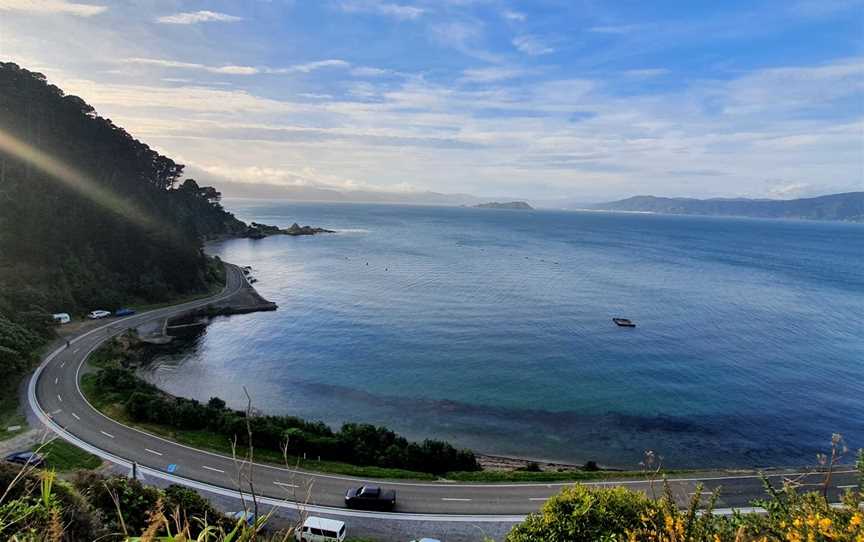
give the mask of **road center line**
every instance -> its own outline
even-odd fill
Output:
[[[274,481],[274,484],[280,486],[294,488],[300,487],[298,485],[292,484],[276,481]]]
[[[111,434],[100,430],[101,433],[106,436],[113,439],[115,437]]]
[[[443,498],[440,500],[445,501],[455,501],[464,502],[471,501],[471,499],[467,498]]]
[[[80,418],[77,414],[73,412],[73,413],[70,414],[77,420],[80,420]]]
[[[160,456],[164,455],[162,453],[148,448],[145,448],[145,451]]]
[[[206,465],[202,465],[202,468],[212,471],[220,473],[224,473],[224,470],[219,469],[207,466]]]

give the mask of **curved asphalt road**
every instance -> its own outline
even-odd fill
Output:
[[[30,381],[28,394],[31,406],[44,423],[65,439],[110,461],[129,467],[134,460],[144,476],[154,476],[200,489],[237,497],[239,469],[248,474],[249,466],[241,467],[229,457],[187,447],[113,421],[91,407],[78,386],[80,370],[87,356],[108,338],[149,321],[179,314],[233,296],[245,286],[245,279],[239,267],[227,264],[227,283],[223,292],[214,297],[110,321],[105,325],[71,339],[71,347],[61,348],[47,356]],[[256,463],[251,470],[256,491],[266,504],[334,515],[446,521],[518,521],[527,513],[538,510],[544,501],[568,484],[470,484],[398,481],[375,482],[397,491],[397,508],[394,514],[350,511],[342,508],[345,489],[368,481],[344,476],[311,473]],[[682,504],[690,499],[700,481],[705,484],[705,492],[721,486],[720,508],[746,508],[753,499],[766,497],[759,476],[717,476],[675,478],[670,481],[674,494]],[[847,467],[834,474],[831,491],[834,501],[841,490],[856,487],[856,473]],[[651,492],[646,481],[616,481],[589,485],[622,485]],[[821,474],[801,478],[811,489],[819,484]],[[784,477],[797,477],[792,474],[772,475],[772,482],[779,485]]]

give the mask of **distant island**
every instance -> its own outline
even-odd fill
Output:
[[[533,207],[526,202],[522,201],[514,201],[510,202],[490,202],[478,204],[473,206],[474,208],[495,209],[506,209],[529,210],[533,210]]]
[[[850,192],[809,198],[786,200],[776,200],[733,198],[698,199],[690,198],[672,198],[649,196],[637,196],[617,201],[592,205],[589,209],[611,211],[714,216],[732,216],[762,218],[776,218],[860,222],[864,222],[864,192]]]

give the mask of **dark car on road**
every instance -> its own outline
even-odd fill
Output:
[[[22,465],[30,465],[36,467],[40,467],[44,466],[44,458],[37,453],[29,451],[20,452],[14,453],[5,457],[5,461]]]
[[[116,310],[114,314],[119,317],[134,315],[136,312],[135,310],[127,308],[120,308]]]
[[[395,507],[396,501],[395,491],[389,490],[383,490],[379,487],[375,486],[359,486],[361,487],[351,488],[346,492],[345,499],[346,506],[350,508],[387,511],[391,510]]]

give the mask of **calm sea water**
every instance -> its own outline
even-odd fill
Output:
[[[658,451],[670,466],[745,466],[812,463],[816,452],[826,450],[832,432],[843,433],[851,447],[864,446],[864,225],[616,214],[365,205],[258,203],[231,200],[226,205],[242,219],[287,226],[296,221],[341,230],[335,235],[227,241],[211,250],[232,263],[253,266],[261,294],[279,304],[279,311],[217,319],[194,344],[159,359],[145,375],[171,393],[203,399],[217,395],[240,407],[245,385],[259,409],[329,422],[360,421],[386,425],[412,438],[438,437],[484,452],[579,462],[592,459],[608,465],[634,466],[647,448]],[[639,324],[635,329],[617,328],[609,318],[627,316]]]

